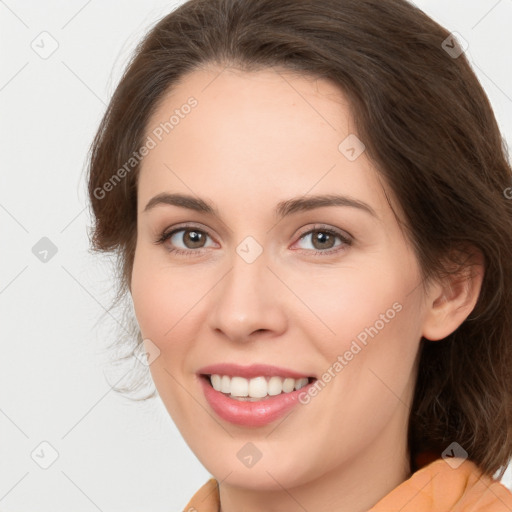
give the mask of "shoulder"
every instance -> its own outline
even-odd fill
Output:
[[[430,512],[451,511],[463,512],[467,511],[490,512],[510,512],[512,508],[512,492],[499,481],[481,472],[475,464],[468,459],[453,458],[447,461],[441,458],[434,461],[412,474],[412,476],[397,487],[375,505],[370,512],[382,512],[396,509],[402,512]]]
[[[218,487],[218,481],[214,478],[210,478],[207,482],[200,487],[183,510],[183,512],[219,512],[220,505],[220,501]]]
[[[388,512],[392,510],[400,510],[400,512],[439,512],[443,511],[458,512],[508,512],[512,511],[512,492],[499,481],[482,473],[472,461],[454,458],[447,461],[441,458],[430,463],[414,473],[405,481],[378,502],[369,512]],[[195,493],[182,512],[219,512],[220,506],[218,483],[215,478],[211,478]]]

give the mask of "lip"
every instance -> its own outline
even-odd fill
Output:
[[[221,363],[203,367],[197,371],[197,375],[206,374],[210,375],[215,374],[233,376],[240,376],[248,379],[260,376],[277,376],[296,379],[313,377],[317,378],[313,375],[309,375],[301,373],[288,369],[265,364],[255,364],[247,366],[242,366],[237,364],[227,363]]]
[[[299,395],[308,391],[309,387],[315,384],[316,378],[312,381],[298,390],[269,397],[255,401],[241,401],[231,398],[227,395],[214,389],[210,382],[209,375],[215,374],[233,376],[240,376],[246,378],[252,378],[260,376],[277,376],[295,378],[295,379],[313,377],[295,371],[268,365],[259,365],[243,366],[225,363],[201,368],[198,372],[200,382],[206,399],[214,413],[224,420],[234,424],[246,427],[261,427],[279,419],[299,403]]]

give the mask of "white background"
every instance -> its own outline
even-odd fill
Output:
[[[115,2],[111,0],[34,1],[0,0],[0,139],[2,143],[0,202],[2,261],[0,269],[1,352],[0,369],[0,511],[5,512],[179,511],[209,476],[181,438],[159,399],[143,404],[132,403],[113,392],[108,384],[116,381],[106,349],[116,324],[105,312],[112,298],[112,279],[105,259],[88,253],[85,171],[86,153],[129,55],[148,28],[175,7],[175,3],[158,0]],[[417,0],[417,5],[450,30],[460,33],[469,44],[468,56],[490,98],[499,123],[509,144],[512,138],[512,0]],[[51,444],[60,456],[48,469],[41,469],[30,456],[43,440]],[[59,43],[56,51],[45,60],[30,47],[44,30]],[[50,238],[58,252],[45,264],[32,253],[32,248],[42,237]],[[512,487],[509,470],[503,482]]]

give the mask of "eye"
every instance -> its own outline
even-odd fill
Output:
[[[309,240],[312,247],[312,249],[305,248],[309,252],[313,251],[313,254],[318,255],[335,253],[346,249],[346,247],[351,245],[352,241],[349,236],[332,228],[328,228],[320,226],[306,232],[301,235],[299,241]]]
[[[168,247],[169,252],[185,255],[192,255],[192,253],[201,253],[200,249],[210,247],[206,245],[206,240],[210,237],[207,232],[196,227],[192,226],[182,226],[182,227],[174,229],[170,231],[164,231],[155,242],[157,244],[163,244],[168,241],[169,242]]]
[[[167,243],[167,250],[178,255],[192,256],[201,254],[203,249],[210,247],[215,244],[207,245],[207,240],[211,238],[207,232],[194,226],[182,226],[168,231],[164,231],[154,243],[159,244]],[[321,226],[315,226],[315,228],[304,233],[300,236],[299,241],[304,241],[309,239],[312,246],[312,249],[301,247],[306,251],[315,255],[323,255],[335,253],[342,251],[352,244],[352,240],[350,236],[333,228],[329,228]]]

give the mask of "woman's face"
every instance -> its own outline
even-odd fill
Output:
[[[416,373],[415,363],[425,316],[425,300],[418,263],[393,214],[377,174],[356,135],[347,100],[332,83],[270,70],[249,73],[215,69],[190,72],[156,109],[145,132],[148,151],[141,165],[138,187],[138,230],[131,289],[137,319],[149,354],[159,354],[150,365],[151,374],[165,406],[192,450],[212,475],[233,485],[257,489],[289,488],[345,472],[361,472],[398,461],[405,465],[408,416]],[[316,196],[341,196],[332,205]],[[230,394],[241,396],[250,392],[254,400],[230,398]],[[214,374],[215,390],[202,374]],[[176,201],[170,194],[187,195],[188,201]],[[167,233],[171,235],[161,243],[154,243]],[[208,367],[229,364],[241,367]]]

